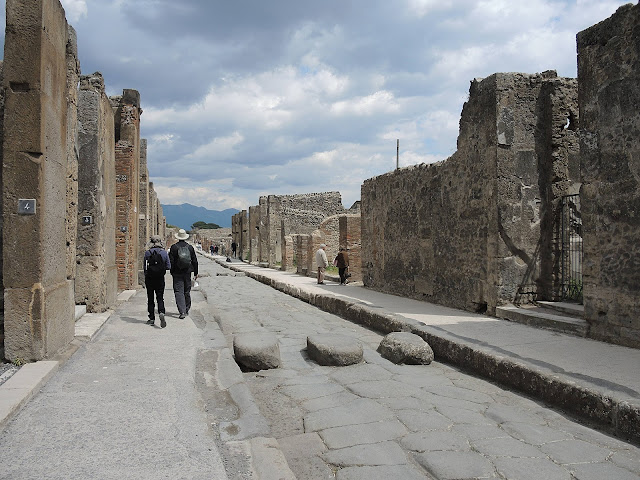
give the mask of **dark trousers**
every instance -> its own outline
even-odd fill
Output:
[[[343,267],[345,268],[339,268],[340,283],[345,283],[347,280],[346,274],[347,274],[348,267]]]
[[[154,302],[154,293],[158,306],[158,313],[165,313],[164,297],[165,281],[164,276],[158,277],[152,277],[148,275],[145,278],[145,285],[147,292],[148,307],[149,319],[155,319],[154,311],[155,307]]]
[[[183,274],[178,273],[172,274],[173,278],[173,288],[178,309],[180,314],[185,314],[190,310],[191,304],[190,289],[191,291],[191,271]]]

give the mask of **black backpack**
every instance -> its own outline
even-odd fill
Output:
[[[150,249],[150,255],[147,262],[147,274],[153,277],[157,277],[164,276],[166,271],[166,265],[164,260],[161,255],[159,250],[155,249]]]
[[[177,250],[177,254],[176,267],[181,270],[185,270],[191,267],[191,254],[188,246],[180,246]]]

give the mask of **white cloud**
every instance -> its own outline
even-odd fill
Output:
[[[453,5],[453,0],[408,0],[408,9],[410,13],[419,17],[423,17],[431,12],[435,10],[443,10],[450,9]]]
[[[154,182],[154,188],[162,204],[176,204],[189,203],[193,205],[215,210],[223,210],[229,208],[235,208],[239,210],[245,209],[249,202],[248,198],[227,193],[222,192],[216,188],[206,187],[191,187],[169,186],[159,183]]]
[[[198,147],[191,153],[185,156],[185,160],[192,159],[198,159],[227,158],[233,156],[234,148],[239,145],[244,141],[244,137],[238,132],[234,132],[232,135],[224,137],[217,137],[207,144]]]
[[[347,100],[335,102],[331,107],[331,112],[339,116],[346,115],[367,116],[382,113],[391,113],[398,112],[400,108],[398,103],[391,92],[382,90],[384,91],[378,91],[370,95],[361,97],[357,97]]]
[[[67,17],[71,22],[75,22],[88,15],[88,10],[86,0],[60,0],[63,6]]]

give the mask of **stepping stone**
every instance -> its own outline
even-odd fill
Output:
[[[278,340],[276,336],[262,333],[253,333],[251,334],[242,334],[234,336],[233,344],[235,360],[241,366],[251,371],[255,371],[278,368],[281,362]]]
[[[314,360],[319,364],[325,366],[345,366],[359,363],[363,361],[363,351],[362,346],[359,341],[350,337],[346,336],[327,334],[315,334],[307,337],[307,352],[310,358]]]
[[[434,360],[434,354],[429,344],[419,336],[408,332],[392,332],[384,337],[377,350],[382,357],[396,364],[422,365],[420,364],[428,365]]]

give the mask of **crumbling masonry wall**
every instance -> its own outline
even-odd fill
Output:
[[[115,305],[117,293],[117,278],[115,244],[115,201],[116,191],[115,168],[114,123],[113,111],[105,92],[103,76],[97,72],[90,76],[81,76],[78,112],[79,134],[79,190],[77,228],[77,273],[75,285],[75,304],[86,304],[88,312],[101,312]]]
[[[611,17],[577,34],[581,137],[580,143],[582,184],[581,192],[584,259],[583,264],[583,293],[586,319],[590,326],[589,336],[635,347],[640,347],[640,4],[623,6]]]
[[[138,216],[139,196],[140,131],[140,94],[135,90],[125,89],[122,96],[110,99],[115,111],[115,135],[116,143],[115,147],[116,169],[116,260],[118,271],[118,288],[122,290],[135,288],[138,283],[138,258],[139,220]]]
[[[3,272],[5,307],[5,357],[12,359],[38,360],[51,355],[67,345],[74,337],[74,317],[73,278],[68,278],[66,259],[60,260],[61,252],[72,253],[68,249],[68,204],[78,200],[71,198],[66,200],[69,152],[76,147],[68,144],[75,136],[69,131],[68,114],[69,83],[67,66],[78,62],[66,56],[75,53],[63,9],[58,0],[6,0],[6,29],[2,88],[5,92],[5,104],[2,187],[3,205]],[[33,199],[36,203],[23,203],[20,199]]]
[[[286,236],[292,234],[311,234],[328,217],[345,212],[339,192],[315,193],[287,195],[271,195],[260,198],[258,209],[250,210],[250,224],[256,226],[256,233],[253,233],[256,243],[256,249],[257,261],[268,263],[272,268],[281,264],[286,246],[282,239]],[[252,211],[259,217],[251,220]],[[332,243],[331,248],[336,249],[337,245]]]
[[[138,284],[144,285],[144,278],[143,263],[145,250],[150,238],[150,193],[149,174],[147,164],[147,139],[140,139],[140,146],[139,169],[139,189],[138,212],[138,250],[137,254],[138,264]]]
[[[546,184],[555,167],[549,164],[560,160],[566,164],[566,172],[578,170],[569,163],[577,161],[575,132],[567,128],[567,117],[577,119],[576,80],[557,78],[554,71],[535,75],[499,73],[471,83],[469,100],[465,103],[461,117],[457,152],[446,161],[435,164],[413,166],[365,181],[361,190],[363,280],[366,286],[383,291],[472,311],[494,313],[496,305],[513,300],[524,284],[530,284],[542,292],[536,283],[543,264],[554,259],[541,257],[541,238],[554,234],[551,230],[542,232],[542,217],[554,210],[546,203],[557,204],[557,198],[544,197],[540,185]],[[550,104],[554,103],[563,116],[556,118],[549,114]],[[552,139],[562,145],[553,147],[558,158],[542,154],[551,151]],[[554,138],[552,132],[564,131],[566,136]]]

